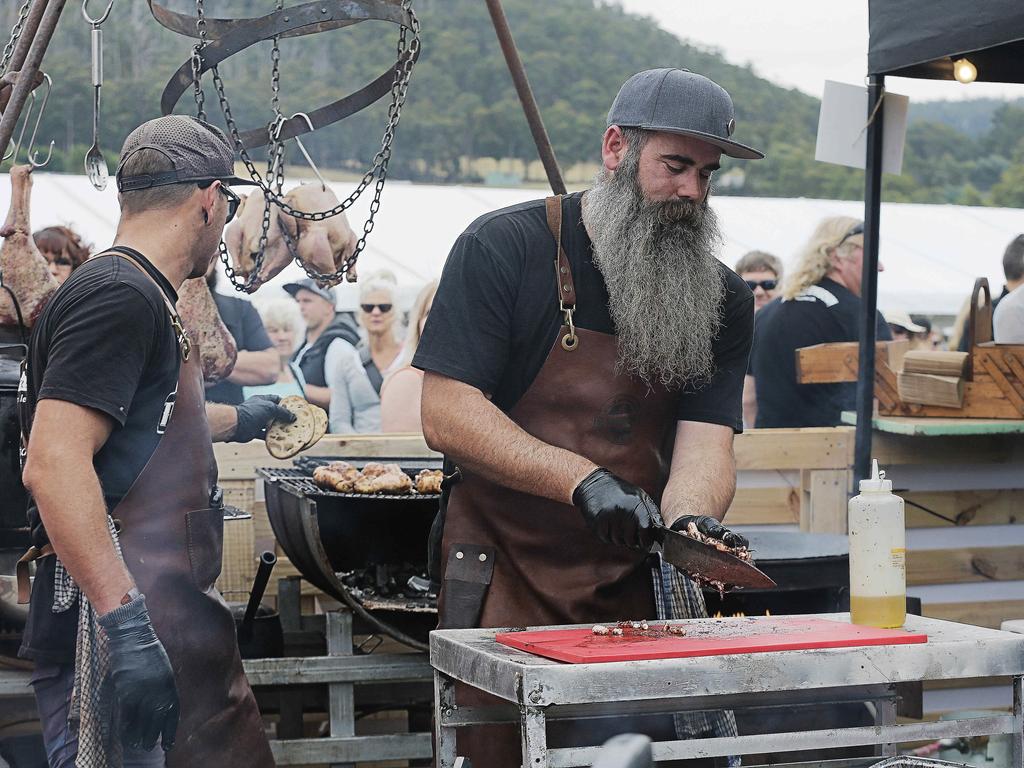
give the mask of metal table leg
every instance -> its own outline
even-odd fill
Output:
[[[453,715],[456,708],[454,686],[454,681],[446,675],[434,670],[435,710],[435,739],[436,761],[437,768],[454,768],[457,754],[456,743],[456,729],[446,724],[447,719]]]
[[[897,714],[897,694],[895,686],[890,686],[888,698],[879,699],[874,702],[875,710],[875,725],[880,726],[890,726],[896,724]],[[877,753],[885,757],[894,757],[897,753],[896,744],[887,742],[879,744]]]
[[[523,706],[521,710],[521,732],[523,763],[523,768],[549,768],[548,753],[546,739],[546,716],[544,708],[539,707]]]
[[[1013,708],[1014,730],[1012,737],[1012,751],[1011,764],[1012,768],[1024,768],[1024,676],[1015,676],[1012,681],[1013,691]]]

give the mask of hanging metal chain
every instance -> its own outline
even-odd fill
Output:
[[[17,19],[12,28],[9,40],[4,49],[0,63],[0,74],[5,73],[8,65],[12,57],[17,41],[20,36],[30,8],[31,0],[26,0],[19,10]]]
[[[392,145],[406,97],[411,75],[421,47],[419,21],[412,8],[412,0],[402,0],[402,8],[409,17],[409,26],[401,25],[398,39],[395,72],[390,91],[391,101],[388,110],[388,120],[381,142],[381,147],[373,159],[370,169],[366,172],[350,195],[333,208],[315,212],[301,211],[288,204],[282,197],[284,142],[279,139],[281,115],[279,109],[279,52],[276,37],[274,43],[272,85],[276,120],[268,126],[271,150],[266,180],[255,166],[243,143],[227,97],[223,81],[216,66],[210,68],[216,94],[230,134],[241,159],[251,178],[265,195],[265,205],[260,238],[253,268],[244,281],[237,280],[225,243],[221,242],[220,253],[227,274],[237,291],[249,291],[259,284],[257,278],[262,264],[270,226],[270,203],[274,204],[284,213],[296,219],[322,221],[341,214],[351,207],[375,178],[374,198],[369,206],[369,214],[355,248],[338,270],[332,273],[319,273],[300,260],[289,241],[289,251],[308,276],[321,282],[336,283],[347,274],[365,248],[367,238],[373,229],[392,154]],[[208,44],[203,0],[196,0],[198,29],[200,42],[195,46],[192,69],[197,108],[202,111],[203,97],[200,81],[201,58],[199,52]]]

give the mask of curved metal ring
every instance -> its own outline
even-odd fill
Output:
[[[411,16],[400,6],[386,0],[320,0],[280,11],[258,18],[225,25],[225,33],[199,51],[201,75],[232,55],[259,42],[288,34],[303,35],[369,20],[387,21],[405,26],[412,26]],[[391,66],[375,80],[353,93],[317,109],[286,121],[280,127],[279,138],[288,139],[326,126],[361,110],[390,92],[395,76],[395,66]],[[193,83],[192,56],[169,80],[161,97],[161,113],[170,115],[181,96]],[[248,149],[266,145],[271,140],[265,127],[239,132],[243,146]]]
[[[98,27],[106,21],[112,9],[115,0],[110,0],[103,14],[97,19],[92,18],[88,13],[87,8],[89,0],[83,0],[81,10],[82,16],[88,23],[94,27]]]
[[[199,18],[172,11],[152,0],[147,0],[152,15],[164,27],[178,34],[196,39],[200,37],[197,24]],[[228,19],[205,17],[207,36],[211,39],[218,39],[241,26],[261,21],[264,17],[252,17]],[[321,23],[316,31],[321,32],[351,26],[358,23],[363,19],[340,19]],[[281,38],[302,36],[313,32],[311,30],[293,30],[280,34]]]

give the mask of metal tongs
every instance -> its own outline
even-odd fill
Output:
[[[776,583],[758,568],[736,556],[718,549],[712,545],[703,543],[687,535],[673,530],[659,523],[654,528],[656,541],[655,551],[660,551],[665,560],[689,575],[699,576],[702,580],[712,580],[721,583],[727,590],[731,587],[765,589],[775,587]]]
[[[109,178],[109,171],[99,146],[99,127],[100,95],[103,78],[102,60],[103,56],[102,32],[101,27],[110,14],[114,0],[110,0],[103,14],[98,18],[92,18],[87,11],[88,0],[82,0],[82,16],[92,26],[91,35],[92,60],[91,73],[94,92],[93,129],[93,142],[85,158],[85,168],[87,177],[96,190],[101,191],[105,189]]]

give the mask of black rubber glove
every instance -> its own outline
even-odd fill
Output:
[[[255,439],[261,439],[265,437],[267,427],[274,421],[294,422],[296,417],[288,410],[278,405],[281,398],[277,395],[254,395],[235,407],[237,416],[237,423],[232,442],[248,442]]]
[[[743,536],[728,529],[713,517],[706,515],[684,515],[678,519],[670,526],[672,530],[685,533],[690,522],[694,523],[698,531],[707,536],[720,540],[728,546],[733,548],[750,546],[748,540]]]
[[[572,501],[580,510],[588,526],[602,542],[643,550],[650,549],[654,542],[654,527],[661,520],[657,505],[643,490],[625,481],[603,468],[598,468],[582,480],[573,492]]]
[[[107,635],[111,676],[119,709],[122,744],[133,749],[152,749],[159,740],[165,752],[173,747],[179,717],[179,701],[170,661],[152,626],[143,594],[97,619]]]

